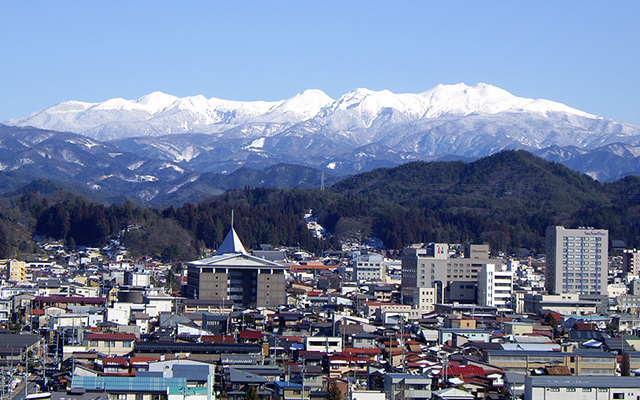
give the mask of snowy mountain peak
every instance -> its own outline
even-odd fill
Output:
[[[144,105],[148,107],[152,110],[154,114],[168,107],[176,101],[178,97],[164,93],[159,91],[155,91],[138,99],[136,103]]]
[[[315,89],[308,89],[281,103],[274,107],[273,111],[279,113],[290,113],[298,115],[300,119],[305,120],[315,117],[321,110],[334,102],[334,100],[321,90]]]
[[[428,102],[428,111],[426,117],[433,118],[448,114],[459,115],[468,115],[474,113],[496,114],[501,112],[514,111],[524,111],[545,114],[549,112],[558,112],[572,114],[588,118],[598,118],[595,116],[562,104],[546,100],[537,100],[517,97],[505,90],[486,83],[480,83],[475,86],[469,86],[463,83],[452,85],[439,85],[421,94]]]

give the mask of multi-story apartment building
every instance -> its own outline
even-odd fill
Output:
[[[608,231],[594,228],[567,229],[561,226],[552,226],[547,228],[546,235],[546,254],[547,258],[546,273],[546,288],[551,294],[570,293],[577,293],[583,295],[607,295],[608,243]]]
[[[26,277],[26,263],[23,261],[19,261],[14,259],[7,261],[7,279],[12,282],[18,282],[24,280]]]
[[[383,257],[381,255],[373,253],[365,254],[356,257],[352,260],[353,276],[353,280],[357,282],[377,282],[382,281],[386,271]]]
[[[220,300],[228,305],[235,304],[245,307],[254,307],[259,306],[272,308],[286,303],[286,290],[284,273],[286,266],[248,254],[232,226],[230,230],[215,256],[200,260],[188,262],[187,297],[194,299],[201,299]]]
[[[624,250],[622,255],[623,257],[623,272],[626,274],[636,276],[636,277],[640,275],[640,251],[635,249],[631,250]]]
[[[484,264],[478,276],[477,304],[487,306],[492,306],[497,308],[498,312],[512,312],[512,303],[511,305],[513,286],[513,272],[496,268],[495,264]]]

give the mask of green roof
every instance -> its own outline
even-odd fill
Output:
[[[103,391],[126,392],[157,392],[166,393],[168,387],[173,386],[183,387],[186,386],[186,378],[180,378],[144,377],[122,377],[100,376],[75,376],[72,380],[71,388],[82,388],[88,391]]]

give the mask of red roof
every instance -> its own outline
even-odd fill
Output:
[[[449,366],[444,370],[439,372],[438,375],[444,374],[448,376],[465,377],[473,376],[474,375],[485,376],[485,372],[483,368],[473,365],[468,365],[464,366]]]
[[[148,365],[148,363],[152,361],[156,361],[160,360],[160,357],[142,357],[138,356],[140,357],[130,357],[129,361],[132,366],[144,366]]]
[[[202,335],[200,339],[202,343],[231,344],[235,343],[235,338],[231,335],[224,336],[222,335]]]
[[[263,333],[259,331],[249,330],[244,330],[239,332],[238,337],[241,339],[254,339],[259,340],[263,339],[264,335]]]
[[[102,360],[104,366],[128,366],[129,364],[128,360],[124,357],[104,357]]]
[[[116,334],[102,333],[89,333],[87,338],[88,340],[111,341],[132,341],[136,340],[135,334],[125,333]]]
[[[298,343],[302,343],[303,342],[302,337],[292,336],[281,336],[281,338],[286,340],[289,341]]]
[[[382,350],[379,348],[345,348],[343,353],[358,354],[368,354],[373,355],[382,353]]]

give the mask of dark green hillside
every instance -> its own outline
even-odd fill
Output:
[[[574,210],[578,207],[588,205],[593,206],[611,204],[605,192],[603,185],[585,175],[579,174],[559,164],[545,161],[525,151],[504,151],[468,164],[460,162],[413,162],[396,168],[380,169],[348,178],[332,186],[332,191],[345,195],[389,201],[408,207],[423,207],[435,209],[452,209],[456,207],[486,209],[519,208],[525,212],[547,206],[557,210]]]
[[[640,234],[640,178],[630,177],[608,184],[601,184],[586,176],[572,171],[559,164],[545,161],[523,151],[504,151],[472,163],[454,162],[411,163],[394,168],[379,169],[343,180],[324,191],[316,189],[235,189],[200,203],[162,209],[145,209],[128,203],[109,206],[91,203],[83,198],[62,193],[45,181],[36,182],[3,202],[5,207],[0,214],[0,227],[6,234],[19,225],[27,238],[33,234],[64,240],[71,243],[99,245],[126,226],[137,227],[123,238],[136,254],[155,254],[177,259],[192,257],[206,247],[217,248],[228,229],[231,211],[235,210],[237,231],[246,246],[253,247],[261,243],[301,247],[313,251],[339,245],[340,240],[376,236],[390,249],[399,249],[412,243],[434,241],[456,243],[489,243],[494,251],[513,251],[522,247],[543,252],[545,228],[551,225],[592,226],[609,230],[611,238],[624,240],[629,247],[638,247]],[[327,240],[315,239],[303,221],[303,216],[311,208],[319,221],[333,236]],[[0,245],[0,257],[11,249],[30,247],[17,243]],[[43,195],[40,190],[45,193],[53,190],[57,195]]]
[[[581,221],[583,213],[609,214],[621,190],[632,191],[631,187],[640,187],[636,181],[609,188],[585,175],[577,173],[557,163],[548,162],[525,151],[504,151],[468,164],[460,162],[409,163],[397,168],[381,169],[346,179],[331,187],[334,193],[370,202],[368,213],[372,221],[372,230],[390,246],[419,241],[487,241],[498,251],[520,246],[542,249],[545,226],[556,224],[587,225],[588,221]],[[613,221],[611,217],[599,219],[592,214],[590,221]],[[617,234],[619,230],[611,226],[612,233]]]

